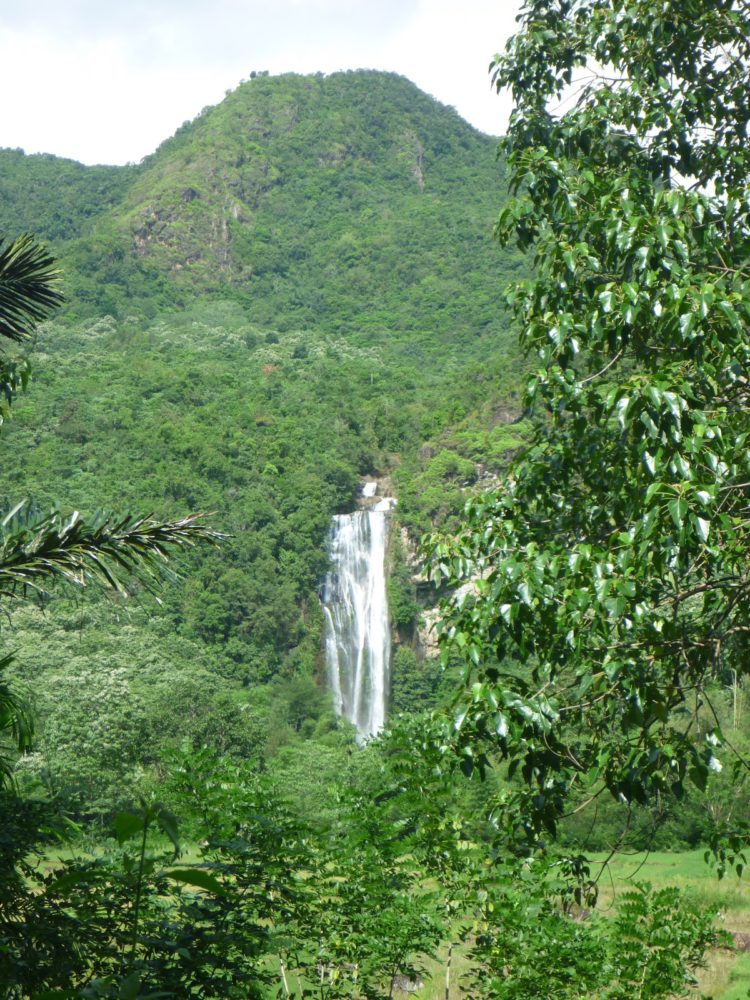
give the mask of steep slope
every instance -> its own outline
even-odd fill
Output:
[[[402,78],[375,72],[313,77],[259,78],[245,84],[160,148],[127,195],[127,217],[132,253],[160,265],[182,290],[234,288],[251,303],[255,320],[279,325],[279,307],[283,308],[285,325],[338,327],[352,321],[376,326],[413,325],[427,309],[447,308],[455,321],[460,311],[450,307],[466,277],[479,294],[480,283],[471,277],[478,258],[471,245],[489,235],[500,172],[494,163],[494,144]]]
[[[186,125],[136,168],[88,168],[53,158],[0,153],[0,166],[12,164],[13,195],[0,210],[0,227],[36,230],[51,239],[66,269],[68,315],[39,331],[35,383],[2,433],[6,462],[0,469],[0,506],[10,506],[26,495],[44,507],[154,510],[163,515],[204,509],[227,538],[219,551],[193,554],[183,580],[165,589],[162,608],[134,622],[127,677],[137,686],[146,660],[162,678],[186,675],[197,665],[233,698],[273,690],[303,681],[304,703],[318,706],[306,718],[290,705],[268,710],[269,747],[330,724],[311,678],[321,673],[318,589],[326,570],[325,538],[332,513],[351,508],[362,476],[394,472],[401,520],[415,534],[456,513],[480,463],[492,470],[519,441],[514,428],[517,354],[506,331],[501,305],[505,279],[525,265],[520,255],[501,255],[492,242],[492,224],[505,195],[494,143],[403,79],[388,73],[359,72],[321,76],[258,77]],[[49,734],[68,727],[53,720],[58,678],[71,676],[72,644],[97,652],[109,627],[106,615],[84,598],[78,607],[55,609],[69,623],[39,669],[39,685],[49,692]],[[406,636],[418,612],[405,571],[394,616]],[[18,637],[19,663],[34,661],[38,622]],[[234,735],[245,730],[233,707],[226,721]],[[62,759],[57,737],[48,736],[49,759]],[[167,730],[151,718],[155,746]],[[412,654],[411,689],[420,668]],[[144,764],[142,743],[137,742],[137,766]],[[69,206],[57,226],[57,204]],[[175,635],[190,645],[184,658]],[[203,737],[186,722],[185,736]]]
[[[362,71],[321,76],[259,77],[243,85],[181,129],[128,177],[117,206],[98,214],[85,237],[66,250],[71,298],[77,311],[125,314],[151,307],[183,305],[199,294],[230,295],[246,305],[250,321],[280,329],[318,328],[329,332],[393,336],[399,331],[451,337],[476,333],[489,325],[497,333],[498,258],[491,246],[491,226],[503,197],[502,167],[495,159],[495,144],[400,76]],[[517,266],[518,261],[505,257],[503,268]]]

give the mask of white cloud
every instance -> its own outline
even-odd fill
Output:
[[[177,75],[157,67],[135,73],[120,44],[110,39],[87,48],[81,41],[67,49],[16,31],[9,54],[3,58],[4,71],[9,77],[25,81],[15,90],[13,98],[4,100],[0,113],[0,145],[23,148],[28,152],[49,152],[91,163],[136,161],[150,152],[185,119],[193,116],[206,104],[222,98],[213,75],[199,69]]]
[[[453,106],[475,126],[490,134],[501,134],[506,125],[509,106],[492,91],[488,70],[491,59],[502,47],[515,27],[516,4],[474,0],[459,5],[449,0],[422,0],[406,28],[393,38],[386,50],[402,72],[437,99]]]
[[[0,146],[22,147],[29,152],[50,152],[89,163],[138,161],[206,105],[214,104],[253,69],[306,72],[359,68],[385,69],[400,72],[484,131],[499,135],[505,123],[504,103],[491,93],[487,71],[488,61],[512,31],[516,4],[468,0],[460,5],[444,0],[279,0],[273,3],[255,0],[129,0],[128,4],[86,0],[39,0],[0,12],[0,54],[5,78],[17,82],[0,109]]]

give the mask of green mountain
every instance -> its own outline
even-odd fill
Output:
[[[413,537],[455,514],[481,465],[496,470],[518,442],[518,358],[504,325],[503,287],[526,266],[521,255],[498,253],[491,228],[504,199],[503,169],[490,139],[400,77],[375,71],[311,76],[257,77],[187,124],[138,166],[91,168],[53,157],[0,151],[0,230],[31,230],[50,242],[63,263],[68,302],[62,318],[40,329],[32,385],[3,432],[0,502],[8,507],[26,495],[43,507],[153,510],[164,516],[203,509],[228,537],[219,550],[198,552],[182,567],[183,581],[165,586],[161,606],[129,611],[56,596],[53,630],[32,611],[0,639],[18,649],[19,677],[33,675],[40,713],[44,766],[71,795],[106,803],[156,768],[165,743],[186,736],[268,758],[282,743],[340,737],[320,685],[322,617],[317,595],[326,567],[325,540],[332,513],[351,507],[363,476],[390,474],[399,497],[399,519]],[[70,706],[55,693],[76,685],[83,643],[102,689],[90,711],[110,711],[110,732],[129,732],[126,743],[106,743],[109,762],[85,763],[68,739]],[[404,644],[394,672],[394,704],[407,709],[434,690],[438,675],[410,649],[418,608],[408,574],[395,549],[391,607]],[[178,691],[194,691],[201,707],[174,718],[164,678]],[[127,639],[113,645],[108,637],[127,614]],[[135,730],[121,721],[138,708]]]
[[[0,220],[3,232],[11,234],[32,231],[40,238],[59,248],[80,236],[93,220],[119,203],[138,167],[88,166],[48,154],[26,155],[21,149],[0,149]]]
[[[229,294],[247,306],[251,321],[279,329],[315,327],[329,331],[389,333],[396,329],[472,335],[498,322],[497,258],[489,248],[491,226],[502,197],[502,170],[495,158],[495,140],[476,131],[402,77],[374,72],[352,72],[331,75],[259,77],[242,85],[217,106],[208,108],[135,168],[85,168],[47,157],[19,158],[18,152],[2,152],[0,174],[15,178],[3,184],[2,227],[11,230],[31,228],[60,247],[69,266],[69,291],[74,312],[105,311],[118,315],[148,303],[182,306],[197,294]]]

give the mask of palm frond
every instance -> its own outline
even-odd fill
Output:
[[[30,590],[43,591],[46,584],[58,579],[79,585],[96,582],[123,595],[127,595],[132,580],[151,590],[166,571],[165,565],[170,550],[192,545],[198,541],[216,542],[222,536],[205,525],[200,514],[192,515],[173,521],[155,521],[149,516],[115,515],[102,511],[86,522],[77,511],[65,519],[58,511],[39,515],[24,501],[11,511],[0,524],[0,597],[18,597]]]
[[[13,765],[15,755],[30,749],[34,731],[32,716],[28,705],[20,695],[14,691],[2,675],[13,659],[13,653],[0,657],[0,786],[11,783],[13,779]]]
[[[31,334],[35,323],[47,317],[64,300],[59,285],[60,271],[53,256],[30,235],[24,234],[6,245],[4,240],[0,239],[0,336],[18,342],[27,339]]]

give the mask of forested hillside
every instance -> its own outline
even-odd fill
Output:
[[[150,313],[164,306],[185,306],[195,295],[228,294],[241,303],[250,322],[276,330],[313,328],[396,343],[408,330],[410,349],[433,350],[504,329],[498,306],[503,275],[513,274],[521,259],[487,252],[494,218],[503,196],[503,170],[495,155],[496,141],[478,132],[401,77],[376,71],[312,76],[259,77],[244,84],[184,127],[135,168],[85,168],[49,157],[20,158],[17,151],[2,152],[3,225],[12,231],[31,228],[61,251],[72,315]]]
[[[76,603],[53,593],[43,613],[28,611],[11,625],[20,682],[32,677],[38,728],[37,753],[23,765],[74,803],[94,802],[104,814],[158,772],[161,751],[180,736],[263,759],[283,743],[335,731],[324,684],[319,593],[327,569],[326,540],[332,513],[351,508],[364,476],[390,475],[400,500],[399,516],[415,544],[422,532],[456,514],[478,473],[500,468],[521,440],[518,355],[505,328],[501,288],[524,265],[518,253],[497,254],[490,237],[504,182],[494,143],[397,75],[367,73],[254,78],[182,128],[139,166],[87,168],[48,156],[1,153],[4,232],[28,228],[46,239],[60,257],[67,301],[60,318],[38,330],[32,382],[4,430],[4,448],[15,457],[0,472],[0,493],[7,508],[26,496],[37,508],[152,511],[165,518],[202,510],[226,537],[217,550],[196,550],[155,602],[113,608],[82,592]],[[393,607],[404,646],[395,662],[393,703],[403,708],[436,688],[437,675],[414,646],[419,607],[401,549],[393,547]],[[79,725],[109,728],[122,737],[85,741],[91,755],[79,760],[67,736],[69,705],[54,693],[80,683],[82,642],[100,666],[84,671],[101,695],[79,704]],[[164,683],[197,703],[179,726],[164,723]],[[104,631],[126,626],[128,656],[105,653]],[[39,650],[38,637],[53,619],[55,636]],[[138,722],[126,737],[123,719],[135,710]]]
[[[619,896],[609,862],[620,849],[707,848],[722,872],[743,872],[748,846],[746,721],[748,424],[748,16],[734,0],[665,0],[658,10],[638,0],[529,0],[493,79],[513,92],[516,110],[501,148],[402,78],[385,72],[255,76],[182,127],[139,165],[100,167],[0,150],[0,509],[0,887],[0,997],[12,1000],[248,999],[388,1000],[410,993],[428,1000],[653,1000],[692,995],[713,946],[710,995],[726,995],[731,944],[746,944],[747,905],[739,891],[687,893],[638,880],[642,858]],[[387,729],[369,741],[335,713],[324,666],[322,597],[332,516],[353,510],[376,478],[392,523],[386,569],[393,648]],[[591,69],[590,82],[561,105],[577,66]]]

